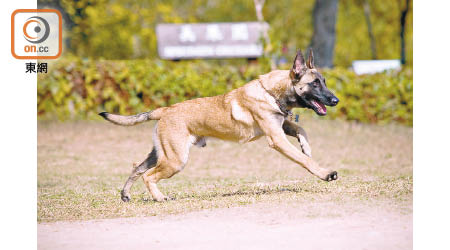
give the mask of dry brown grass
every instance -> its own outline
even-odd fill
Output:
[[[149,200],[149,194],[140,179],[132,189],[132,202],[126,203],[121,202],[119,192],[131,170],[133,162],[142,161],[151,148],[152,122],[132,127],[120,127],[104,122],[72,122],[68,123],[38,122],[38,221],[49,221],[160,215],[185,212],[207,208],[228,207],[256,203],[272,204],[286,202],[318,203],[323,202],[346,203],[380,203],[410,212],[412,200],[412,128],[393,125],[383,126],[365,125],[307,117],[301,121],[309,135],[314,157],[322,166],[335,169],[339,172],[339,180],[331,183],[323,182],[312,176],[303,169],[269,148],[264,138],[258,141],[243,145],[209,139],[207,148],[192,148],[189,163],[183,171],[170,179],[159,183],[161,191],[177,199],[173,201],[158,203]],[[293,138],[292,143],[299,145]]]

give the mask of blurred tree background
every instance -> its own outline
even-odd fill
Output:
[[[255,63],[250,63],[245,59],[209,60],[193,60],[177,62],[166,61],[158,59],[155,26],[159,23],[184,23],[257,21],[254,0],[185,0],[38,0],[38,8],[58,8],[63,14],[65,30],[63,56],[50,66],[50,74],[38,76],[38,113],[40,117],[57,117],[61,119],[92,116],[99,111],[119,112],[125,114],[134,113],[196,97],[220,94],[239,86],[270,70],[270,60],[281,61],[277,68],[288,68],[297,49],[315,48],[319,40],[314,37],[322,20],[317,13],[323,0],[298,0],[282,1],[266,0],[262,10],[263,18],[270,26],[269,35],[271,43],[267,45],[268,57],[261,58]],[[324,71],[342,102],[330,113],[330,117],[335,117],[366,122],[382,122],[397,121],[412,126],[412,72],[413,52],[412,1],[406,0],[385,1],[379,0],[331,0],[335,3],[334,29],[334,43],[331,47],[331,58],[317,58],[316,63],[323,66],[336,68]],[[401,71],[381,73],[370,76],[358,76],[348,70],[354,60],[375,59],[402,59],[402,36],[403,35],[405,65]]]
[[[157,23],[212,22],[256,21],[255,6],[253,0],[185,0],[71,0],[38,0],[38,7],[52,7],[57,8],[64,13],[65,20],[67,47],[65,53],[70,52],[84,58],[128,59],[157,58],[155,26]],[[345,67],[350,66],[353,60],[372,59],[371,38],[369,34],[364,5],[370,9],[369,18],[378,59],[400,59],[400,51],[401,12],[405,5],[405,0],[392,1],[372,0],[340,0],[337,8],[335,53],[334,64]],[[266,0],[263,10],[265,21],[269,23],[271,28],[269,33],[272,44],[272,53],[276,55],[283,54],[289,59],[297,48],[306,48],[311,45],[313,33],[313,11],[316,0],[296,0],[282,1]],[[412,64],[412,2],[406,20],[407,25],[405,34],[407,63]]]

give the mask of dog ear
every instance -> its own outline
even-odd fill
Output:
[[[312,48],[310,48],[309,53],[308,61],[307,62],[307,66],[309,69],[313,69],[314,67],[314,57]]]
[[[293,66],[291,71],[293,75],[296,79],[300,79],[300,78],[304,73],[306,69],[305,60],[301,51],[302,50],[298,50],[296,56],[294,60]]]

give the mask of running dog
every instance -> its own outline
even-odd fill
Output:
[[[201,146],[206,146],[206,138],[211,137],[242,143],[256,140],[265,135],[268,145],[321,179],[327,181],[337,180],[337,172],[320,167],[311,157],[311,151],[305,130],[288,119],[292,108],[308,108],[313,110],[320,116],[326,115],[327,110],[325,106],[336,106],[340,100],[327,88],[325,79],[314,66],[314,56],[311,49],[306,62],[300,50],[296,54],[292,68],[288,70],[276,70],[260,76],[239,88],[223,95],[194,99],[131,116],[123,116],[103,112],[99,114],[105,119],[117,125],[129,126],[151,120],[158,120],[153,133],[153,149],[146,159],[139,165],[135,167],[126,182],[121,192],[121,199],[126,202],[130,200],[130,190],[134,182],[141,176],[155,201],[170,200],[157,187],[158,181],[171,177],[182,170],[188,161],[189,151],[192,145]],[[302,151],[289,142],[286,135],[298,138]]]

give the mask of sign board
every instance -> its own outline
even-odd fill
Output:
[[[382,72],[386,70],[395,69],[400,69],[401,67],[400,60],[356,60],[358,61],[353,61],[352,66],[355,73],[359,75],[362,74],[372,74]]]
[[[185,24],[157,24],[156,29],[159,56],[164,59],[169,59],[174,60],[179,59],[202,58],[255,58],[263,55],[263,48],[261,40],[263,28],[268,28],[268,23],[252,22],[234,22],[232,23],[207,23]]]

